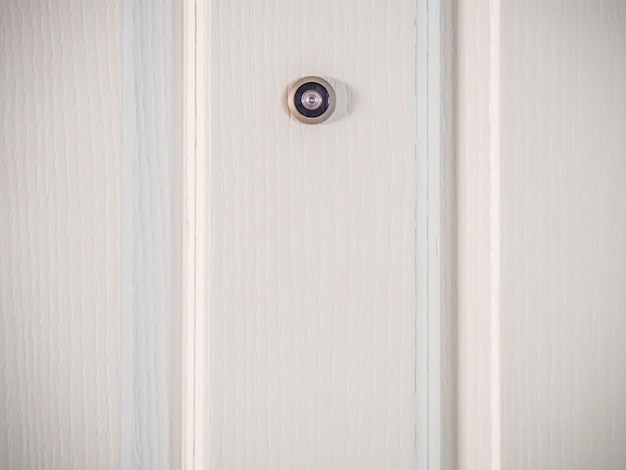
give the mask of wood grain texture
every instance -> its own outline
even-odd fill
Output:
[[[116,468],[119,459],[120,367],[120,262],[121,258],[120,221],[120,119],[121,85],[120,2],[61,1],[0,2],[0,102],[2,122],[0,128],[0,349],[1,372],[0,381],[0,467],[4,469],[51,468],[61,469]]]
[[[626,2],[603,0],[549,1],[527,0],[502,3],[501,69],[502,73],[502,157],[501,164],[502,186],[502,468],[533,469],[626,469],[626,350],[623,339],[626,334],[626,184],[626,10]]]
[[[479,0],[459,3],[457,96],[459,205],[459,468],[546,469],[622,469],[626,467],[626,355],[622,339],[626,333],[626,267],[626,254],[622,248],[626,237],[625,187],[626,155],[626,4],[619,1],[554,1],[524,0],[509,2]]]
[[[254,2],[212,0],[199,3],[198,117],[206,136],[198,135],[199,270],[198,365],[196,406],[197,428],[197,468],[234,469],[412,469],[415,465],[415,282],[415,27],[413,2],[357,1],[294,2],[285,0]],[[311,73],[333,80],[340,98],[334,121],[312,127],[291,120],[282,101],[288,82]]]
[[[177,11],[171,2],[50,0],[0,3],[0,120],[0,356],[0,469],[50,468],[55,469],[176,468],[170,463],[178,460],[178,408],[180,382],[176,373],[179,343],[180,238],[177,234],[180,164],[173,157],[179,144],[177,94],[182,87],[176,77],[177,43]]]

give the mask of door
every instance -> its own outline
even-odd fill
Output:
[[[264,1],[1,1],[0,7],[0,468],[418,469],[626,469],[625,250],[626,5],[621,1],[376,0]],[[318,76],[335,89],[336,107],[328,121],[306,125],[289,115],[288,87],[303,76]]]
[[[424,162],[418,162],[417,76],[426,77],[426,53],[418,58],[416,4],[412,1],[341,1],[298,2],[279,0],[270,2],[216,1],[198,2],[195,14],[195,91],[190,112],[197,125],[188,182],[196,216],[188,241],[188,257],[195,264],[194,287],[187,295],[193,312],[193,328],[187,329],[193,396],[188,396],[188,414],[193,417],[186,457],[199,468],[258,469],[413,469],[428,462],[428,453],[415,450],[419,438],[427,445],[427,329],[417,330],[423,301],[417,287],[426,282],[428,259],[418,271],[418,249],[427,253],[438,220],[434,217],[430,234],[418,230],[418,217],[426,218],[426,197],[418,215],[418,192],[426,193],[426,182],[418,189],[416,174],[426,167],[427,136],[423,125]],[[329,119],[319,123],[301,122],[289,113],[289,86],[306,76],[333,87],[336,106]],[[433,393],[432,416],[439,414]],[[434,443],[432,459],[440,459]],[[426,34],[426,3],[422,23]],[[429,89],[421,84],[425,100]]]

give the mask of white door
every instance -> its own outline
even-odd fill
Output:
[[[483,0],[157,1],[7,0],[0,7],[0,468],[103,469],[455,469],[626,469],[626,249],[626,4],[622,1]],[[320,124],[302,124],[290,116],[286,99],[289,83],[311,74],[329,81],[337,95],[332,118]]]

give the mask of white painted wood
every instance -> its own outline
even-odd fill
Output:
[[[455,108],[457,176],[457,276],[458,426],[458,469],[500,469],[500,368],[497,362],[500,356],[499,337],[500,306],[499,247],[500,212],[499,205],[499,166],[500,162],[498,73],[500,56],[497,50],[500,32],[497,0],[458,1],[457,19],[456,104]]]
[[[434,452],[426,459],[416,456],[417,399],[416,392],[417,252],[416,171],[416,22],[413,2],[293,2],[287,1],[249,2],[213,0],[196,4],[196,149],[188,168],[195,168],[196,179],[186,178],[195,192],[196,220],[187,228],[197,235],[186,238],[189,252],[195,252],[195,288],[186,301],[195,306],[195,373],[193,378],[194,444],[187,449],[196,468],[314,469],[425,468],[452,457],[440,455],[445,444],[427,436],[419,440]],[[336,116],[326,123],[309,127],[289,118],[283,99],[289,81],[313,73],[333,81],[340,97]],[[428,133],[430,145],[419,147],[436,182],[426,192],[437,201],[426,209],[452,203],[441,195],[451,163],[436,162],[437,152],[449,129],[427,131],[423,122],[419,131]],[[438,273],[427,305],[439,332],[450,320],[435,318],[439,303],[450,292],[449,271],[437,266],[437,260],[452,261],[454,246],[446,242],[444,252],[429,253],[429,268],[420,275]],[[421,241],[435,247],[450,219],[436,208],[432,214],[433,227],[419,235]],[[432,84],[421,91],[433,106],[426,116],[440,119],[449,102],[440,103],[435,82],[451,79],[434,75]],[[452,356],[440,353],[443,343],[426,342],[426,351],[438,348],[427,367],[449,362]],[[443,435],[440,421],[449,411],[434,405],[428,426]],[[440,27],[434,27],[420,57],[441,47],[435,40]],[[443,386],[443,376],[433,371],[433,393]],[[450,29],[450,20],[442,16],[442,27]]]
[[[0,44],[2,71],[0,78],[0,205],[1,223],[0,232],[0,351],[2,374],[0,380],[0,467],[8,469],[37,468],[113,468],[118,464],[120,444],[120,366],[121,162],[120,158],[121,78],[121,2],[59,2],[21,1],[0,3]]]
[[[417,422],[417,469],[456,469],[456,444],[455,440],[456,408],[455,306],[454,276],[455,270],[455,233],[454,229],[455,185],[453,135],[453,29],[453,3],[446,0],[417,1],[417,74],[416,78],[417,90],[417,163],[415,176],[417,196],[416,217],[416,259],[417,291],[416,300]]]
[[[81,469],[110,468],[173,468],[178,460],[180,383],[179,371],[180,253],[179,218],[180,166],[178,158],[181,84],[176,71],[180,69],[180,16],[173,2],[34,0],[0,2],[0,323],[0,469],[36,468]]]
[[[626,351],[621,340],[626,333],[625,253],[622,248],[626,233],[625,209],[626,139],[626,4],[615,0],[552,2],[533,0],[503,2],[478,0],[459,2],[457,112],[459,277],[459,468],[546,469],[626,469]]]
[[[198,99],[196,84],[196,39],[197,35],[196,24],[196,0],[185,0],[182,4],[182,39],[183,43],[182,66],[183,134],[181,166],[182,170],[182,210],[181,225],[182,249],[181,276],[182,282],[181,303],[182,307],[181,318],[181,387],[180,468],[185,469],[195,468],[196,411],[195,406],[196,382],[196,317],[198,313],[196,306],[196,272],[198,266],[196,252],[197,220],[196,213],[197,137],[198,131],[197,107]]]
[[[181,25],[182,17],[179,5],[171,1],[124,0],[123,9],[122,122],[122,344],[121,469],[168,469],[179,464],[181,387],[181,270],[181,159],[182,34]]]

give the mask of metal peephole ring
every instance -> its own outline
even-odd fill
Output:
[[[336,99],[335,91],[329,82],[319,77],[309,76],[300,79],[291,84],[288,90],[287,98],[289,110],[292,116],[303,123],[312,124],[320,123],[328,119],[335,109]]]

